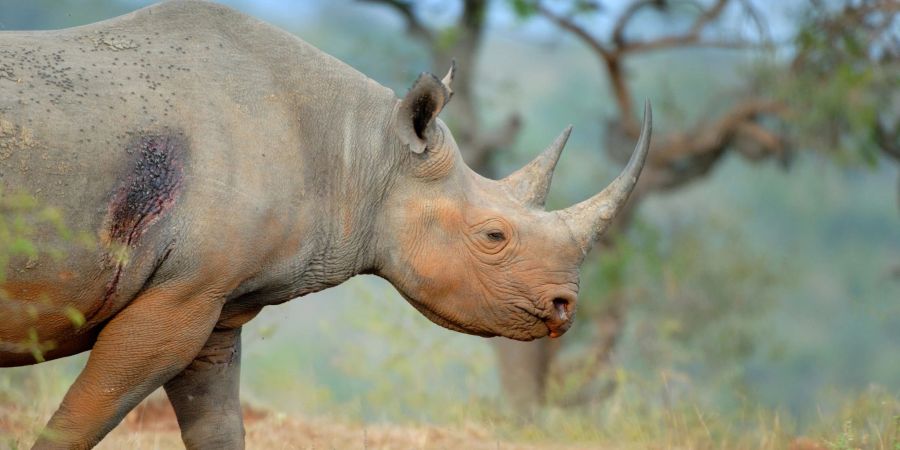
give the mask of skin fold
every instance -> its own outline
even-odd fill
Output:
[[[173,405],[188,449],[244,448],[244,435],[239,398],[240,328],[263,308],[334,286],[360,273],[385,277],[418,310],[439,325],[464,333],[527,340],[563,334],[572,324],[578,291],[578,268],[589,247],[627,197],[646,154],[649,125],[627,173],[595,197],[564,211],[542,211],[551,173],[568,132],[528,167],[502,181],[484,179],[466,167],[449,130],[437,116],[452,96],[453,69],[442,79],[424,73],[402,98],[352,68],[283,31],[222,6],[199,1],[173,1],[99,23],[57,31],[0,32],[0,187],[3,193],[26,193],[59,210],[68,229],[91,236],[90,243],[59,239],[51,227],[37,227],[37,241],[65,256],[12,257],[0,291],[0,368],[38,362],[24,343],[35,335],[47,345],[42,356],[48,360],[92,350],[87,364],[33,448],[89,448],[97,444],[130,410],[155,389],[163,385]],[[71,319],[73,310],[85,318],[83,324]]]

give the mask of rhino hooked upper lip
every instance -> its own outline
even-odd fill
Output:
[[[562,294],[551,301],[552,307],[549,316],[544,321],[549,331],[548,335],[552,338],[556,338],[562,336],[572,325],[574,317],[574,302],[568,298],[570,294]]]

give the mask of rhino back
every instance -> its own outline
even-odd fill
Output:
[[[95,323],[100,323],[153,283],[189,272],[205,271],[229,278],[253,272],[278,249],[297,251],[297,238],[314,226],[313,219],[297,222],[296,217],[317,215],[312,204],[330,175],[323,142],[334,141],[327,133],[343,133],[352,121],[345,117],[365,91],[380,99],[392,99],[394,94],[347,66],[286,33],[224,7],[201,1],[169,2],[92,25],[56,31],[0,33],[0,189],[33,194],[41,204],[59,208],[69,228],[95,236],[99,245],[87,249],[72,245],[63,261],[40,256],[37,261],[13,260],[6,288],[26,297],[36,291],[51,292],[51,303],[73,303]],[[130,251],[126,263],[109,254],[118,246]]]

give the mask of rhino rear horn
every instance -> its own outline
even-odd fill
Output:
[[[563,149],[572,131],[572,126],[568,125],[553,142],[532,161],[520,169],[501,180],[518,200],[523,204],[532,208],[543,208],[551,184],[553,173]]]
[[[419,76],[400,104],[397,119],[398,134],[401,140],[412,151],[418,154],[424,152],[427,146],[427,135],[429,129],[440,112],[449,100],[452,93],[447,85],[446,85],[433,74],[425,72]],[[448,75],[452,79],[453,67]]]

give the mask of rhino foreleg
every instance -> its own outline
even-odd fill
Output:
[[[34,449],[86,449],[94,446],[121,421],[123,417],[151,392],[179,373],[192,362],[207,341],[219,316],[222,305],[221,298],[211,298],[207,291],[195,296],[180,294],[177,290],[160,286],[136,298],[127,307],[112,318],[99,334],[86,366],[65,396],[60,406],[35,444]],[[199,292],[192,287],[191,292]]]
[[[241,328],[231,329],[214,331],[203,348],[191,364],[182,372],[165,384],[167,394],[175,410],[183,439],[187,449],[244,449],[244,432],[239,393],[240,363],[240,340]]]

